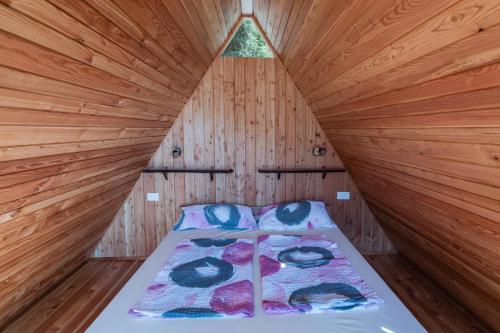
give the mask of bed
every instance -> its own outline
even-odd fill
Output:
[[[182,231],[171,231],[163,240],[157,248],[109,304],[89,328],[86,332],[167,332],[186,333],[190,332],[219,333],[239,332],[237,333],[272,332],[281,331],[289,333],[317,332],[383,332],[388,333],[407,332],[426,332],[421,325],[337,227],[329,230],[318,230],[296,231],[292,234],[303,235],[316,235],[323,234],[336,243],[341,251],[357,271],[385,302],[373,308],[357,309],[342,312],[313,314],[289,314],[271,315],[264,313],[261,304],[261,281],[259,275],[259,257],[254,255],[253,270],[255,309],[255,315],[250,318],[208,318],[186,319],[166,319],[134,318],[128,314],[129,309],[141,296],[176,246],[181,241],[194,238],[251,238],[255,240],[258,236],[266,234],[283,234],[283,232],[272,232],[259,230],[251,231],[192,230]]]

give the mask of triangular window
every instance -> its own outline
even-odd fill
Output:
[[[273,58],[273,53],[263,37],[252,19],[243,19],[241,24],[223,53],[222,56],[227,57],[259,58]]]

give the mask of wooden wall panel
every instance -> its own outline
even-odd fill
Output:
[[[322,200],[328,203],[334,220],[355,245],[363,252],[391,251],[392,247],[347,174],[328,174],[324,181],[320,175],[292,174],[283,175],[279,181],[274,175],[256,173],[258,168],[289,167],[342,167],[341,163],[306,103],[283,66],[278,59],[217,58],[209,69],[149,164],[150,168],[177,167],[200,168],[233,168],[235,173],[226,175],[218,173],[212,183],[208,175],[170,174],[167,181],[161,174],[143,174],[96,249],[95,256],[148,256],[180,216],[180,205],[213,202],[227,202],[251,205],[262,205],[289,200],[309,199]],[[335,191],[348,191],[352,193],[352,199],[348,201],[335,200]],[[314,157],[311,150],[315,146],[327,147],[328,154],[324,157]],[[160,198],[159,202],[143,202],[147,192],[159,192]],[[180,158],[172,159],[171,152],[174,146],[182,148],[183,154]]]
[[[176,1],[174,6],[169,0],[112,1],[48,0],[0,0],[0,331],[6,323],[77,267],[90,253],[127,197],[140,174],[189,98],[240,15],[240,1],[211,1],[199,6],[197,1]],[[150,250],[156,246],[155,232],[162,232],[148,229],[148,237],[140,244],[141,250]],[[137,210],[124,212],[125,222],[143,213],[139,208],[144,198],[136,196]],[[122,235],[134,234],[133,230],[115,229],[118,240]],[[214,39],[208,44],[203,34],[210,34]],[[147,191],[154,182],[149,180],[143,186]],[[148,221],[155,222],[156,216],[146,215]],[[198,25],[193,29],[193,19]]]
[[[495,0],[457,0],[435,1],[395,0],[365,1],[361,0],[339,1],[336,8],[327,0],[304,1],[291,0],[281,6],[275,6],[274,1],[256,0],[254,4],[255,14],[297,86],[311,107],[319,122],[371,208],[398,250],[427,272],[447,290],[496,331],[500,330],[498,307],[500,303],[500,214],[500,163],[500,121],[498,99],[500,92],[500,2]],[[336,15],[339,6],[344,12]],[[279,21],[278,34],[274,33]]]

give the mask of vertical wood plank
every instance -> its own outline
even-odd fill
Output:
[[[136,189],[133,193],[134,221],[144,221],[145,215],[144,184],[144,174],[139,179],[136,184]],[[131,228],[132,232],[132,238],[134,246],[133,249],[133,255],[138,256],[143,256],[147,254],[146,248],[146,244],[145,223],[134,223]]]
[[[237,108],[235,104],[235,69],[234,58],[225,57],[223,60],[223,79],[224,89],[223,93],[224,111],[224,134],[225,140],[224,153],[226,166],[234,170],[234,175],[229,175],[225,177],[225,183],[224,196],[225,202],[236,202],[236,193],[237,189],[236,184],[236,180],[239,179],[239,174],[236,170],[236,149],[235,145],[236,141],[235,134],[235,112],[237,112]]]
[[[215,168],[221,169],[226,167],[226,145],[227,147],[224,124],[225,126],[224,113],[225,115],[224,106],[224,66],[222,58],[217,58],[213,64],[213,86],[214,126],[214,155],[215,160],[214,162]],[[226,174],[217,174],[215,177],[215,196],[214,200],[217,202],[224,202],[225,198],[224,192],[225,188],[226,178]]]
[[[184,167],[189,168],[196,168],[195,159],[195,148],[194,129],[195,131],[193,120],[194,119],[193,110],[194,94],[192,99],[190,100],[186,106],[183,113],[183,121],[184,145],[183,143],[184,151]],[[185,203],[190,204],[196,203],[196,187],[201,185],[195,181],[195,174],[187,174],[184,176],[185,180],[185,196],[186,194]]]
[[[254,170],[261,168],[265,165],[266,149],[266,139],[267,135],[266,130],[266,107],[265,100],[266,96],[265,63],[265,59],[257,59],[255,63],[255,141],[255,165]],[[265,174],[255,173],[255,199],[256,205],[264,205],[265,189]]]
[[[335,173],[331,174],[327,174],[323,181],[324,185],[324,191],[323,198],[327,199],[326,201],[330,204],[329,211],[330,215],[333,216],[334,211],[336,207],[335,201],[336,197],[335,190]],[[324,158],[325,167],[330,168],[335,168],[335,153],[331,146],[327,144],[325,147],[327,150],[326,155]],[[321,136],[325,137],[323,131],[321,131]],[[357,223],[361,223],[360,219]],[[327,140],[324,141],[327,143]]]
[[[134,256],[135,242],[133,238],[133,230],[134,226],[133,226],[136,222],[134,218],[133,203],[132,205],[133,199],[133,194],[136,190],[135,186],[132,191],[127,198],[123,205],[124,211],[124,227],[125,225],[124,232],[126,249],[125,250],[126,256]]]
[[[286,167],[286,152],[287,148],[286,143],[286,113],[287,109],[286,96],[286,72],[284,66],[278,61],[276,61],[276,118],[276,167],[283,169]],[[276,202],[284,202],[286,200],[286,180],[284,176],[279,181],[276,175],[272,175],[276,180]]]
[[[321,157],[315,157],[311,154],[315,145],[315,133],[316,135],[315,128],[316,120],[313,115],[309,108],[307,108],[307,112],[305,112],[305,151],[307,164],[316,167],[317,160]],[[314,174],[307,174],[305,178],[304,194],[304,198],[308,199],[310,200],[314,198],[314,189],[315,179]]]
[[[315,196],[316,200],[321,200],[324,196],[324,190],[325,184],[322,178],[322,174],[315,174]],[[315,138],[316,146],[326,148],[326,142],[325,138],[321,135],[322,131],[318,123],[315,123]],[[324,158],[317,158],[316,161],[316,167],[321,168],[326,166]]]
[[[172,163],[174,167],[180,169],[186,166],[185,160],[187,153],[184,145],[185,143],[185,134],[184,127],[186,123],[183,118],[186,116],[188,104],[184,107],[184,111],[178,118],[172,130],[172,149],[175,147],[179,147],[182,152],[181,156],[173,159]],[[181,215],[182,208],[180,208],[186,204],[186,179],[187,175],[180,173],[174,175],[175,193],[175,218],[167,222],[168,226],[168,231],[177,222],[177,218]],[[165,158],[172,155],[164,154]]]
[[[144,219],[145,249],[144,256],[151,252],[155,249],[157,244],[156,239],[156,219],[155,202],[147,200],[147,194],[154,192],[154,174],[143,174],[144,183]]]
[[[275,59],[265,60],[265,145],[266,151],[263,166],[267,168],[276,168],[276,96],[276,72]],[[265,179],[265,189],[264,204],[267,204],[276,202],[276,180],[275,175],[266,174]]]
[[[296,118],[295,125],[296,123],[295,160],[295,168],[303,168],[306,166],[305,159],[310,158],[309,152],[306,156],[305,143],[305,121],[306,105],[305,101],[297,90],[296,99]],[[296,196],[297,200],[305,199],[305,186],[306,174],[297,174],[295,182],[296,192]]]
[[[203,94],[202,81],[193,94],[192,104],[193,116],[193,126],[194,148],[194,164],[195,168],[201,168],[205,165],[204,132],[205,124],[204,124],[203,101]],[[201,203],[205,202],[206,196],[206,183],[208,179],[206,174],[194,174],[195,185],[195,203]]]
[[[157,207],[160,208],[157,214],[161,216],[162,222],[161,227],[157,232],[158,237],[157,242],[159,244],[169,231],[176,218],[176,197],[179,196],[184,197],[183,188],[176,188],[177,178],[177,174],[171,174],[166,181],[164,176],[160,174],[156,174],[157,176],[156,181],[160,184],[160,196],[164,198],[161,203],[157,203]],[[162,144],[163,148],[162,153],[162,164],[167,168],[174,168],[174,160],[171,156],[174,145],[174,138],[173,140],[174,131],[170,130]]]
[[[168,198],[166,194],[167,183],[166,183],[162,174],[156,173],[154,176],[154,192],[159,194],[160,201],[154,202],[156,224],[155,228],[156,232],[156,238],[157,244],[159,244],[168,231],[167,226],[167,205],[166,205]],[[159,147],[152,160],[153,166],[155,168],[166,168],[167,166],[166,160],[164,156],[167,155],[171,145],[172,131],[169,131],[165,137],[160,147]]]
[[[245,109],[245,60],[238,58],[234,60],[235,68],[234,84],[235,88],[235,155],[236,167],[235,171],[236,183],[236,202],[242,204],[245,202],[246,174],[245,168],[246,148],[245,142],[246,134]]]
[[[245,185],[245,202],[249,205],[256,205],[255,195],[256,187],[255,176],[256,172],[255,168],[256,158],[256,151],[255,140],[256,130],[255,126],[256,120],[255,80],[255,67],[256,63],[255,59],[249,58],[244,62],[245,74],[244,82],[245,82],[245,123],[245,176],[246,180]]]
[[[116,245],[114,249],[110,252],[115,256],[126,256],[125,245],[126,240],[125,237],[125,214],[124,207],[125,203],[124,203],[118,212],[116,216],[118,220],[117,219],[116,225],[117,225],[115,233],[116,241],[115,243]]]
[[[214,142],[215,144],[214,135],[214,103],[213,70],[215,66],[211,66],[207,71],[202,81],[202,87],[201,85],[203,99],[200,108],[203,118],[203,130],[204,136],[203,149],[204,159],[201,165],[205,168],[215,168],[215,151]],[[216,195],[216,182],[211,180],[209,176],[205,175],[205,189],[203,198],[201,202],[214,202]]]
[[[296,161],[296,157],[295,153],[296,149],[296,115],[297,111],[296,100],[296,91],[295,86],[290,76],[287,75],[285,80],[286,96],[286,100],[285,111],[286,115],[285,122],[285,143],[286,147],[285,166],[291,169],[295,168]],[[296,174],[287,174],[283,177],[286,183],[285,198],[288,201],[296,200]]]

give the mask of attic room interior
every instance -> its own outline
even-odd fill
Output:
[[[500,0],[0,0],[0,332],[203,332],[208,333],[323,332],[500,332]]]

